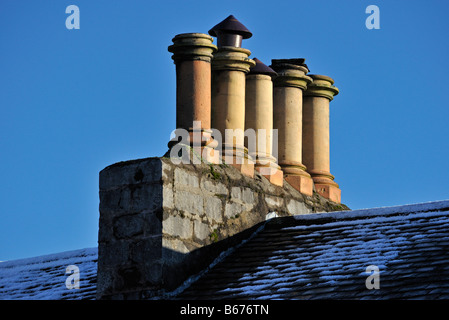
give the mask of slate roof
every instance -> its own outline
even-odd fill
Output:
[[[66,300],[95,299],[96,291],[97,257],[97,247],[78,250],[23,259],[1,262],[0,265],[0,300]],[[66,268],[70,265],[76,265],[79,269],[80,274],[79,289],[67,289],[65,282],[72,273],[66,273]]]
[[[177,299],[444,299],[449,299],[449,200],[423,204],[345,212],[326,213],[273,219],[249,241],[242,245],[179,295]],[[376,265],[379,269],[379,289],[367,289],[365,282],[372,272],[366,272],[366,268],[371,265]]]
[[[189,279],[181,288],[167,297],[171,299],[412,299],[449,299],[449,200],[403,206],[306,215],[271,219],[249,239],[236,248],[218,258],[209,269]],[[0,300],[32,299],[37,300],[82,299],[95,299],[97,262],[97,247],[0,263]],[[80,289],[66,289],[65,282],[69,274],[65,274],[67,265],[77,265],[80,270]],[[375,265],[379,268],[380,289],[366,289],[365,282],[370,273],[365,273],[368,265]]]

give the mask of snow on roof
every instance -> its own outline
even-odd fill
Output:
[[[214,267],[209,272],[178,295],[177,299],[409,299],[449,299],[449,222],[449,200],[429,203],[394,207],[308,215],[274,219],[268,222],[264,229]],[[371,281],[372,272],[366,270],[370,265],[378,268],[379,289],[368,288],[366,281]]]
[[[34,300],[95,299],[96,291],[97,255],[97,247],[78,250],[23,259],[1,262],[0,265],[0,300]],[[68,266],[76,266],[79,270],[79,289],[73,287],[75,283],[71,278],[67,287],[66,282],[69,277],[73,276],[73,271],[66,273]]]

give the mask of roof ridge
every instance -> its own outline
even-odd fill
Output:
[[[307,214],[274,218],[268,221],[267,228],[283,228],[300,224],[307,226],[314,224],[322,224],[341,221],[351,221],[363,219],[369,219],[378,217],[409,216],[409,219],[417,219],[422,217],[421,213],[434,213],[431,215],[427,215],[424,217],[448,215],[449,213],[443,210],[449,210],[449,200],[444,200],[438,201],[403,205],[396,206],[361,209]]]

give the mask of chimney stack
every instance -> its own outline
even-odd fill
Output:
[[[232,165],[238,169],[241,173],[250,177],[254,177],[254,164],[252,160],[248,155],[247,150],[244,145],[245,113],[245,91],[246,81],[245,76],[255,64],[254,60],[249,59],[251,52],[247,49],[241,48],[241,40],[249,38],[252,36],[251,32],[244,26],[232,15],[208,31],[210,35],[217,37],[218,51],[214,53],[212,61],[212,127],[216,129],[221,133],[223,141],[221,150],[224,163]]]
[[[256,58],[250,59],[251,51],[242,47],[242,41],[251,37],[252,33],[232,15],[209,30],[209,35],[201,33],[191,33],[179,34],[173,38],[173,44],[168,48],[176,65],[176,128],[187,130],[190,146],[208,162],[216,164],[223,163],[234,166],[244,175],[254,178],[254,170],[258,171],[275,185],[283,186],[284,179],[293,187],[304,195],[313,196],[314,189],[323,196],[335,202],[341,203],[341,191],[330,170],[329,125],[329,103],[339,91],[330,77],[319,75],[307,75],[309,71],[304,59],[273,59],[270,68]],[[170,149],[180,142],[178,137],[169,142]],[[273,141],[273,129],[277,130],[277,140]],[[217,37],[217,46],[213,45],[213,37]],[[255,137],[249,138],[253,132],[247,129],[254,129]],[[278,154],[272,153],[275,146]]]
[[[190,145],[198,153],[209,163],[219,163],[219,152],[214,149],[218,144],[211,136],[211,64],[212,54],[218,49],[213,43],[213,38],[208,35],[200,33],[187,33],[178,35],[173,38],[173,45],[169,46],[168,50],[173,53],[172,59],[176,65],[176,128],[189,131]],[[176,138],[168,143],[170,150],[178,141]]]
[[[286,181],[301,193],[311,196],[313,195],[313,181],[310,176],[306,171],[306,167],[302,163],[302,122],[303,92],[312,81],[312,79],[306,75],[309,70],[304,64],[305,59],[273,59],[271,68],[275,70],[278,75],[274,81],[274,113],[273,118],[274,124],[274,128],[278,130],[278,162],[282,169]]]
[[[252,141],[255,145],[254,153],[249,153],[255,161],[255,169],[267,178],[272,183],[279,186],[283,186],[283,173],[280,168],[276,163],[277,159],[272,155],[273,143],[273,84],[272,79],[277,76],[276,72],[256,58],[254,58],[256,64],[246,76],[246,93],[245,106],[246,110],[245,121],[245,126],[246,130],[253,129],[255,133],[255,141]]]
[[[335,95],[339,94],[339,90],[334,85],[334,80],[328,76],[320,75],[309,75],[314,80],[308,87],[304,94],[303,127],[303,159],[308,171],[312,177],[315,184],[316,191],[324,197],[338,203],[341,203],[341,191],[337,183],[334,182],[334,177],[330,172],[330,148],[329,125],[329,105]]]

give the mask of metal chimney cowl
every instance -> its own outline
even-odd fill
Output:
[[[252,34],[249,30],[232,15],[231,15],[208,31],[212,37],[217,37],[217,46],[219,47],[228,46],[240,48],[242,44],[242,40],[250,38]]]

